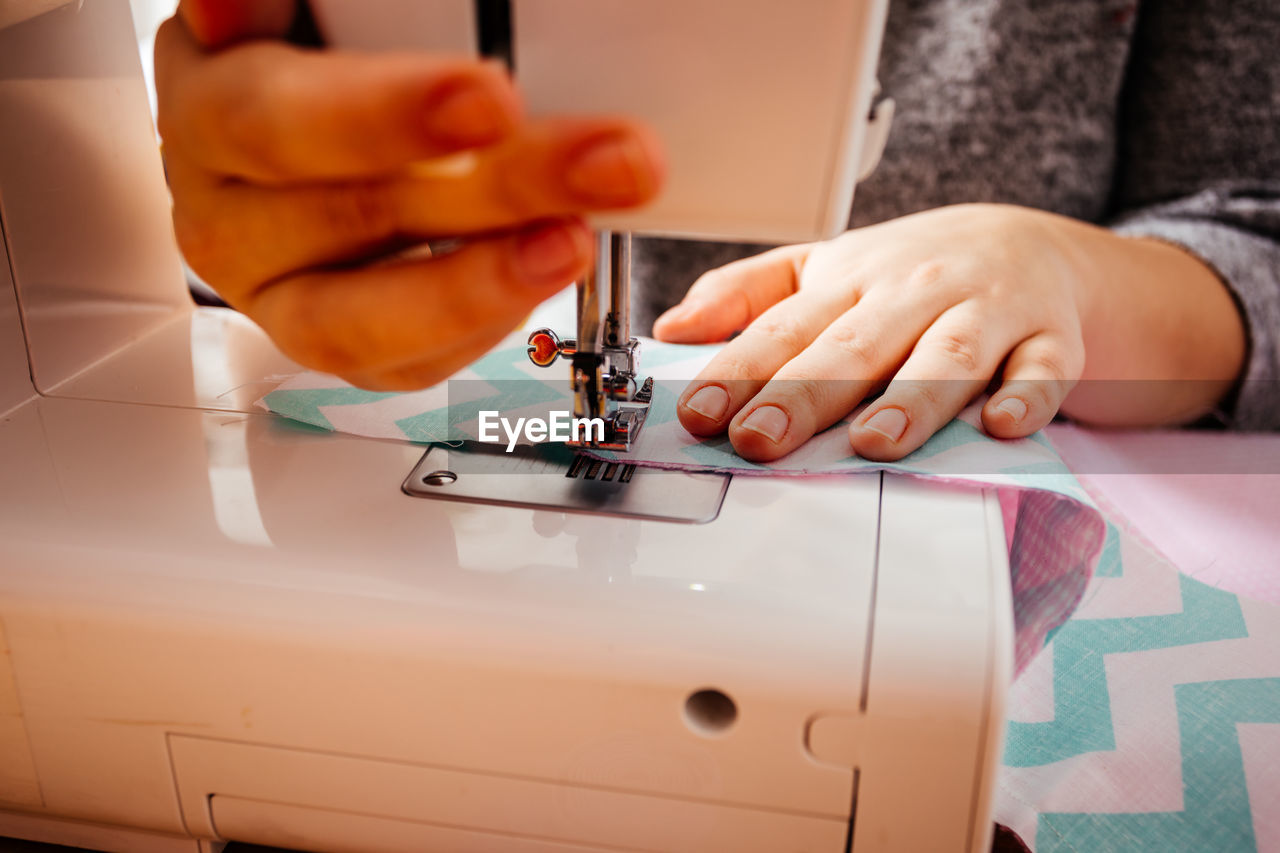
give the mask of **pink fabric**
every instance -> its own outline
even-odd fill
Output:
[[[1001,508],[1007,548],[1012,552],[1015,530],[1018,514],[1018,490],[1005,488],[997,491],[998,498]]]
[[[1047,604],[1070,602],[1067,614],[1075,609],[1084,593],[1105,538],[1106,528],[1097,512],[1081,512],[1079,504],[1063,499],[1054,493],[1034,490],[1021,490],[1018,494],[1016,521],[1010,526],[1007,505],[1002,501],[1006,519],[1006,534],[1010,542],[1010,562],[1015,626],[1015,672],[1020,673],[1044,646],[1049,633],[1062,622],[1060,610]]]
[[[1256,600],[1280,605],[1280,435],[1191,430],[1143,431],[1100,431],[1057,423],[1046,431],[1063,459],[1113,522],[1131,529],[1181,571],[1201,581]]]

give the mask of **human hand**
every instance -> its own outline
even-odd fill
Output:
[[[160,27],[156,47],[158,114],[178,241],[190,266],[230,303],[260,324],[286,354],[306,366],[340,375],[355,385],[382,390],[408,390],[436,383],[482,354],[547,297],[586,272],[593,259],[593,240],[580,215],[593,210],[636,206],[653,197],[662,181],[661,147],[646,129],[632,121],[597,118],[524,119],[518,94],[504,70],[492,63],[465,58],[402,53],[366,54],[302,49],[280,41],[292,23],[296,0],[183,0],[177,16]],[[461,248],[433,257],[395,253],[444,238],[463,238]]]
[[[896,460],[919,447],[1000,374],[1002,384],[982,409],[983,424],[990,434],[1009,439],[1032,433],[1050,421],[1085,366],[1081,319],[1089,293],[1069,254],[1046,221],[1053,216],[1011,207],[968,205],[933,210],[850,232],[829,242],[784,247],[708,273],[654,327],[655,338],[681,342],[718,341],[745,327],[681,394],[678,416],[689,432],[704,436],[728,431],[734,449],[748,460],[776,460],[845,416],[886,382],[885,392],[854,420],[848,431],[852,450],[871,460]]]
[[[851,449],[865,458],[892,461],[914,451],[998,377],[999,386],[982,408],[982,424],[996,438],[1024,437],[1045,426],[1066,401],[1071,413],[1097,423],[1142,424],[1184,421],[1205,412],[1229,389],[1243,362],[1243,334],[1239,317],[1222,283],[1203,264],[1179,249],[1152,241],[1128,239],[1065,217],[1010,206],[966,205],[941,208],[851,232],[826,243],[786,247],[712,271],[695,283],[682,303],[660,317],[653,330],[660,340],[691,343],[722,340],[745,327],[680,396],[678,414],[683,425],[694,435],[727,434],[742,457],[762,462],[777,459],[845,416],[887,382],[887,389],[849,425]],[[1158,381],[1119,384],[1122,397],[1101,383],[1067,399],[1080,377]],[[1197,349],[1186,346],[1190,333],[1209,342]]]
[[[848,433],[854,451],[867,458],[893,461],[916,449],[982,391],[1002,367],[1002,385],[982,409],[983,424],[991,434],[1002,437],[1026,436],[1048,423],[1085,365],[1080,319],[1084,292],[1035,214],[1028,218],[1011,208],[965,206],[940,209],[849,232],[829,242],[783,248],[712,271],[694,284],[684,301],[658,319],[654,334],[661,339],[686,342],[720,340],[745,325],[746,329],[717,355],[680,397],[678,412],[683,426],[696,435],[727,432],[738,454],[762,462],[779,458],[839,420],[887,382],[885,393],[854,420]]]

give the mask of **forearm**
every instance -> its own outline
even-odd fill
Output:
[[[1231,390],[1242,372],[1246,353],[1246,334],[1240,312],[1225,284],[1207,264],[1185,250],[1157,240],[1126,237],[1074,220],[1050,215],[1047,222],[1080,283],[1082,331],[1087,359],[1082,380],[1062,406],[1063,413],[1090,424],[1113,426],[1142,426],[1187,423],[1211,412]]]

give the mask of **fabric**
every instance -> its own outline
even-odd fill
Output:
[[[1273,53],[1280,40],[1280,5],[1262,0],[895,0],[891,3],[878,77],[898,108],[880,167],[857,188],[850,225],[861,226],[940,206],[965,202],[1000,202],[1035,207],[1114,227],[1121,234],[1159,238],[1184,247],[1210,265],[1230,286],[1244,312],[1251,344],[1245,384],[1224,420],[1242,429],[1280,428],[1280,215],[1280,65]],[[632,248],[637,328],[646,332],[657,314],[678,300],[700,273],[763,248],[665,240],[637,240]]]
[[[1182,574],[1125,529],[1111,528],[1100,564],[1079,609],[1013,684],[1009,697],[1007,741],[995,807],[995,820],[1012,828],[1034,851],[1100,853],[1280,850],[1280,668],[1280,607],[1218,589]]]
[[[1277,562],[1280,540],[1280,435],[1269,433],[1234,433],[1211,430],[1104,431],[1054,423],[1045,432],[1063,459],[1106,516],[1118,524],[1125,523],[1130,534],[1170,562],[1178,570],[1199,581],[1257,601],[1280,605],[1280,573]]]
[[[855,474],[876,469],[997,488],[1007,515],[1016,631],[1015,662],[1023,667],[1042,646],[1048,633],[1062,623],[1080,599],[1102,543],[1104,524],[1099,513],[1042,435],[1010,442],[988,438],[978,425],[977,405],[935,435],[923,448],[896,464],[878,463],[852,456],[845,431],[852,415],[777,462],[759,465],[736,456],[725,437],[698,439],[687,433],[676,420],[675,403],[678,393],[719,348],[682,346],[646,341],[641,345],[645,373],[656,378],[653,402],[637,445],[625,456],[629,463],[694,470],[726,470],[749,475]],[[523,335],[515,337],[448,382],[420,392],[399,394],[362,391],[326,374],[304,373],[287,380],[260,401],[269,410],[317,427],[378,438],[428,442],[474,440],[479,437],[479,412],[493,410],[512,421],[519,417],[547,418],[549,411],[571,409],[565,368],[542,370],[528,362]]]

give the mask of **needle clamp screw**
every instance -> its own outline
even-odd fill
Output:
[[[577,352],[576,340],[570,339],[561,339],[553,330],[546,328],[540,328],[531,332],[528,338],[527,354],[531,362],[540,367],[547,367],[554,363],[558,357],[572,355]]]

